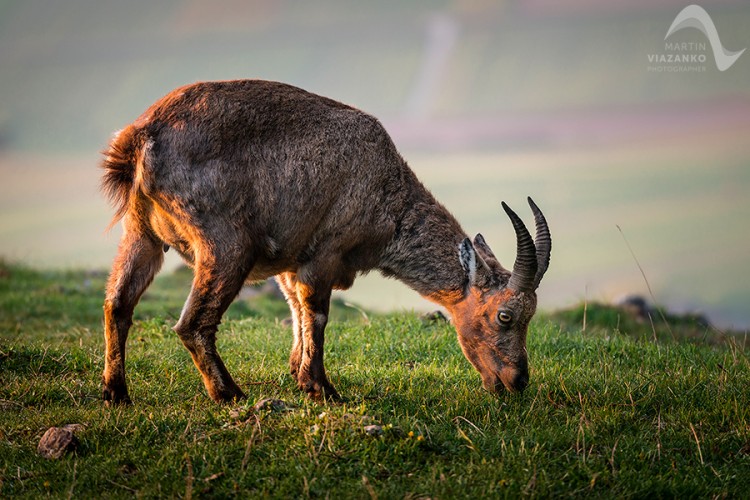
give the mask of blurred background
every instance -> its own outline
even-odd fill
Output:
[[[552,264],[539,292],[541,307],[550,309],[588,300],[614,300],[627,293],[648,295],[646,284],[625,240],[629,242],[650,283],[657,301],[679,311],[701,311],[720,327],[750,327],[750,200],[750,52],[723,73],[717,69],[710,44],[699,30],[688,27],[665,38],[669,26],[688,1],[658,0],[603,2],[597,0],[313,1],[261,0],[65,0],[0,1],[0,257],[42,267],[107,268],[116,250],[120,229],[104,232],[112,212],[98,192],[99,154],[111,136],[173,87],[201,80],[256,78],[284,81],[359,107],[380,118],[413,170],[472,234],[481,231],[506,267],[511,266],[516,252],[512,227],[499,206],[503,199],[532,224],[525,197],[530,194],[546,213],[554,236]],[[359,279],[345,299],[377,310],[434,308],[398,282],[384,280],[375,273]],[[703,1],[728,52],[750,47],[750,4],[746,1]],[[704,63],[670,64],[653,57],[672,54],[703,55]],[[170,251],[167,269],[180,264]],[[666,48],[666,41],[687,49]]]

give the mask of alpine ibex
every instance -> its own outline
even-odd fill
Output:
[[[529,322],[536,310],[536,290],[549,264],[551,237],[543,214],[529,197],[536,224],[536,245],[519,217],[503,202],[517,235],[517,257],[511,272],[502,267],[480,234],[471,241],[456,220],[416,178],[377,119],[351,107],[286,84],[257,80],[198,83],[173,90],[115,136],[104,155],[102,188],[117,208],[112,224],[123,218],[124,231],[107,285],[104,313],[106,347],[103,386],[104,401],[129,402],[124,366],[126,341],[136,303],[162,264],[164,251],[173,247],[194,269],[194,282],[175,330],[190,353],[211,398],[218,402],[244,397],[216,350],[215,335],[222,316],[245,282],[276,276],[290,307],[293,320],[293,340],[289,365],[299,388],[313,397],[339,398],[326,375],[323,360],[324,335],[332,290],[350,288],[357,274],[376,269],[409,285],[423,296],[449,309],[464,354],[482,376],[484,387],[491,392],[524,390],[528,382],[526,335]]]

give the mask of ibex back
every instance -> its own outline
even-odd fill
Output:
[[[529,198],[536,222],[536,245],[518,216],[502,203],[516,231],[517,257],[511,273],[500,265],[480,234],[471,242],[453,216],[424,188],[402,158],[378,120],[350,106],[280,83],[256,80],[199,83],[173,90],[113,138],[103,161],[103,189],[117,208],[113,224],[122,218],[124,231],[107,287],[104,309],[106,349],[103,383],[104,401],[129,402],[125,373],[125,346],[134,308],[163,262],[163,252],[172,247],[194,268],[194,283],[175,329],[200,372],[210,397],[219,402],[244,397],[216,350],[215,335],[222,316],[245,282],[275,276],[291,309],[294,330],[289,366],[299,388],[313,397],[339,398],[326,375],[323,362],[324,335],[332,290],[350,288],[357,274],[375,269],[404,282],[425,297],[446,307],[452,316],[464,354],[481,374],[485,389],[522,391],[529,381],[525,342],[528,324],[536,309],[536,290],[549,263],[551,240],[544,216]]]

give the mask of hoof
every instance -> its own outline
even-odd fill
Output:
[[[299,388],[307,394],[311,399],[319,401],[339,402],[343,401],[341,397],[333,386],[327,382],[323,384],[312,381],[298,384]]]
[[[229,403],[241,400],[246,398],[246,396],[242,390],[238,386],[234,385],[230,387],[224,387],[220,389],[212,388],[208,388],[209,395],[214,402],[221,403]]]
[[[106,406],[127,405],[132,405],[132,402],[127,392],[127,389],[123,387],[118,389],[104,386],[102,390],[102,398]]]

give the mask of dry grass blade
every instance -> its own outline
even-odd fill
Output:
[[[645,272],[642,267],[635,253],[620,226],[616,224],[616,226],[622,237],[641,274],[647,287],[650,297],[656,306],[657,302]],[[662,310],[658,307],[655,308],[659,313],[663,322],[670,334],[673,340],[677,339],[669,324]]]
[[[189,500],[193,497],[192,496],[193,483],[194,479],[193,472],[193,467],[189,455],[185,454],[185,458],[186,462],[187,470],[188,473],[185,480],[186,482],[185,495],[184,499]]]
[[[241,470],[245,472],[249,460],[250,452],[254,444],[257,433],[260,432],[260,424],[257,417],[250,437],[248,440],[242,462],[241,466]]]
[[[696,443],[699,457],[701,465],[704,465],[704,461],[703,458],[699,439],[696,431],[691,422],[689,425]]]

